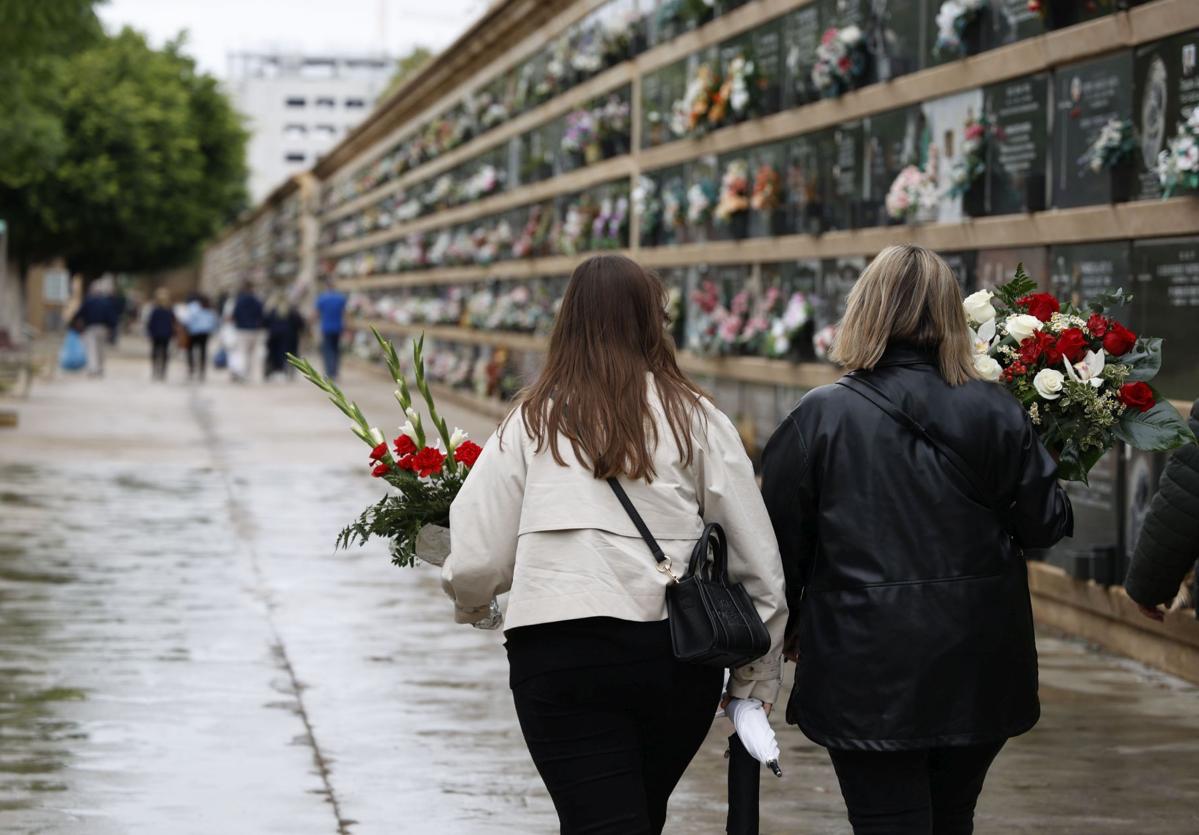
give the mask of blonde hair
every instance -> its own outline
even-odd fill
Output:
[[[952,386],[979,377],[974,367],[972,346],[962,302],[961,290],[951,269],[937,254],[920,246],[908,244],[885,248],[863,272],[853,287],[830,356],[837,363],[852,370],[873,369],[881,359],[890,342],[901,342],[937,351],[941,376]]]

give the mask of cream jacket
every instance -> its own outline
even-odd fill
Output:
[[[456,603],[458,622],[472,622],[484,616],[494,595],[510,591],[504,628],[597,616],[644,622],[666,619],[665,588],[668,581],[606,482],[597,479],[574,456],[568,441],[558,444],[567,466],[558,465],[548,449],[537,453],[518,412],[490,438],[450,510],[451,552],[443,567],[443,586]],[[780,686],[782,637],[787,615],[783,570],[775,536],[741,440],[728,418],[705,400],[703,420],[693,426],[694,457],[686,467],[662,411],[655,386],[650,385],[650,403],[658,419],[660,440],[654,461],[657,475],[652,484],[624,481],[627,492],[679,575],[684,572],[692,549],[706,522],[720,522],[728,536],[730,580],[744,583],[770,633],[773,645],[765,657],[734,671],[729,690],[736,697],[755,697],[773,704]]]

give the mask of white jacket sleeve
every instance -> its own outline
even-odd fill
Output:
[[[450,509],[451,552],[442,569],[442,587],[455,602],[457,623],[472,623],[488,615],[491,599],[510,589],[513,577],[526,474],[523,425],[517,413],[488,440]]]
[[[771,636],[771,647],[765,656],[732,671],[728,692],[736,698],[756,698],[766,703],[775,704],[781,684],[781,652],[787,614],[783,568],[777,541],[749,460],[736,429],[725,415],[714,408],[707,408],[708,426],[704,448],[697,450],[697,474],[702,516],[705,523],[719,522],[728,537],[729,576],[731,581],[743,583]]]

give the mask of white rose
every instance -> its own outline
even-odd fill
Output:
[[[1041,370],[1034,378],[1033,383],[1039,395],[1045,400],[1054,400],[1059,398],[1062,390],[1065,377],[1063,373],[1049,368]]]
[[[988,290],[980,290],[970,295],[964,300],[963,305],[967,315],[972,322],[980,324],[994,319],[996,314],[995,310],[991,303],[994,294]]]
[[[995,382],[999,380],[1003,370],[999,362],[989,355],[983,354],[974,356],[974,366],[980,377],[986,381]]]
[[[849,45],[857,44],[861,40],[862,36],[860,28],[855,25],[851,25],[840,30],[839,37],[842,43]]]
[[[1008,318],[1005,323],[1008,334],[1014,338],[1018,343],[1029,337],[1034,333],[1042,329],[1043,324],[1037,317],[1026,314],[1018,314]]]

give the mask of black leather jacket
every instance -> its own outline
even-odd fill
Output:
[[[938,451],[856,392],[834,384],[811,391],[774,434],[763,455],[763,491],[782,552],[792,614],[787,633],[801,654],[786,717],[818,744],[837,749],[900,750],[995,741],[1028,731],[1038,719],[1037,663],[1026,566],[1019,546],[1047,547],[1073,532],[1070,500],[1055,478],[1055,463],[1041,444],[1022,406],[998,385],[976,381],[952,388],[939,375],[933,356],[913,347],[893,345],[867,379],[940,442],[949,445],[973,467],[976,481],[991,487],[996,505],[1010,507],[1003,521]]]

